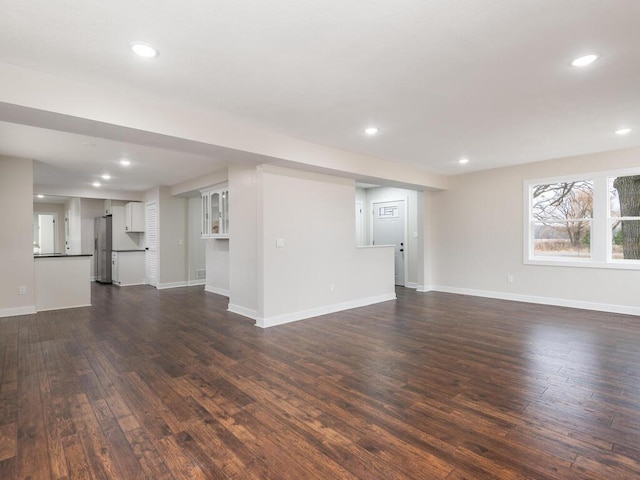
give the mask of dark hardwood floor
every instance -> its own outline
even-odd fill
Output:
[[[399,288],[399,300],[265,330],[254,327],[248,319],[226,312],[227,300],[197,287],[158,291],[150,287],[93,286],[93,307],[0,319],[0,479],[7,479],[314,479],[640,479],[640,317],[609,314],[436,293],[422,294]]]

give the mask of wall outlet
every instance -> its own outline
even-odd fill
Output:
[[[284,238],[279,238],[277,239],[276,240],[276,248],[284,248],[285,246],[285,242]]]
[[[507,284],[508,283],[514,283],[514,276],[510,274],[509,273],[506,277]]]
[[[26,286],[19,286],[18,289],[18,294],[20,295],[24,295],[26,294],[27,290]]]

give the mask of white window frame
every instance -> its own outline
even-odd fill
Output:
[[[612,234],[610,226],[612,218],[611,214],[609,190],[609,182],[612,177],[640,175],[640,168],[629,169],[570,175],[537,179],[525,180],[523,190],[524,204],[523,264],[535,265],[617,269],[640,270],[640,260],[618,259],[612,259]],[[532,205],[532,188],[536,185],[561,183],[575,181],[593,181],[593,216],[591,220],[591,232],[590,236],[591,258],[579,258],[536,256],[534,252]]]

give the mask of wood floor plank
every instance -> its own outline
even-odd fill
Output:
[[[495,300],[432,292],[424,294],[398,287],[397,300],[262,330],[249,320],[227,311],[227,299],[194,287],[158,291],[147,286],[123,287],[92,285],[92,306],[0,319],[0,479],[195,479],[218,480],[407,479],[588,480],[640,478],[640,317]]]

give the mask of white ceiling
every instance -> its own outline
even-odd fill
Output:
[[[159,185],[173,185],[213,171],[223,164],[209,156],[146,146],[5,122],[0,122],[0,150],[3,154],[34,159],[34,184],[41,186],[50,186],[65,185],[90,189],[93,182],[100,182],[104,188],[113,191],[143,191]],[[132,164],[126,167],[120,164],[120,159],[128,159]],[[112,178],[106,181],[100,177],[104,174],[109,174]]]
[[[125,86],[175,102],[211,111],[292,137],[448,174],[640,145],[640,0],[280,0],[273,2],[254,0],[186,0],[125,0],[69,2],[0,0],[0,61],[96,85]],[[120,176],[112,166],[122,153],[131,150],[140,158],[140,176],[130,172],[118,188],[141,189],[153,184],[172,184],[211,169],[211,157],[195,155],[188,173],[171,159],[177,154],[109,141],[103,142],[0,124],[0,152],[32,157],[52,167],[78,172],[80,182],[107,169]],[[139,60],[127,48],[134,39],[157,46],[161,54],[153,60]],[[568,66],[572,58],[588,52],[601,53],[601,59],[583,70]],[[362,131],[369,125],[379,126],[379,136],[366,137]],[[635,129],[623,138],[613,132],[624,125]],[[150,157],[161,158],[161,163],[143,169]],[[456,163],[463,156],[472,160],[464,168]],[[96,147],[82,146],[83,141],[94,142]]]

